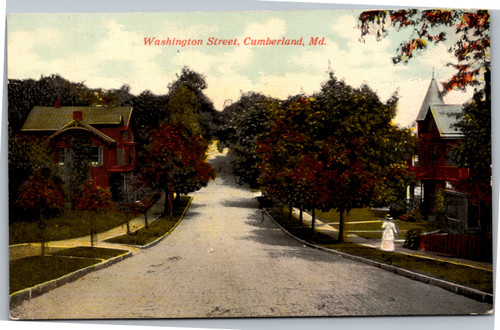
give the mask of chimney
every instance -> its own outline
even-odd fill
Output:
[[[78,120],[83,121],[83,112],[81,111],[73,111],[73,120]]]
[[[56,99],[55,102],[55,108],[61,108],[61,101],[60,99]]]

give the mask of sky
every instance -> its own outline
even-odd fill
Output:
[[[208,86],[205,92],[217,110],[222,110],[226,100],[237,101],[243,93],[251,91],[282,99],[301,93],[310,94],[317,92],[328,78],[328,72],[333,71],[336,77],[355,87],[366,83],[384,102],[397,91],[399,96],[398,112],[394,122],[403,127],[411,126],[415,119],[433,74],[438,82],[443,82],[453,74],[453,69],[445,64],[455,60],[447,50],[453,41],[453,33],[446,44],[432,46],[406,64],[393,65],[392,59],[400,42],[408,37],[408,32],[392,32],[380,42],[370,35],[361,42],[358,21],[360,10],[308,10],[304,11],[183,12],[121,13],[88,13],[10,14],[7,18],[7,78],[24,79],[58,74],[74,82],[83,82],[90,88],[119,88],[125,84],[131,86],[131,93],[137,95],[146,90],[159,94],[168,93],[167,86],[174,81],[184,66],[204,75]],[[291,40],[303,39],[300,45],[278,45],[260,46],[244,45],[245,38],[282,40],[283,37]],[[147,38],[158,40],[202,40],[202,45],[147,45]],[[450,92],[444,100],[451,104],[461,104],[473,96],[470,92]],[[236,45],[209,45],[209,37],[228,41],[236,39]],[[310,45],[310,40],[317,37],[324,40],[324,45]]]

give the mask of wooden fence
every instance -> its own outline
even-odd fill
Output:
[[[439,253],[445,255],[474,260],[492,261],[493,248],[492,247],[492,240],[491,236],[454,235],[448,235],[431,234],[427,235],[421,235],[420,249]]]

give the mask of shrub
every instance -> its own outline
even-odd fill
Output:
[[[419,209],[413,209],[403,214],[403,217],[407,219],[408,222],[420,222],[424,219]]]
[[[416,229],[412,229],[407,232],[406,237],[405,244],[404,242],[404,247],[410,249],[415,250],[419,249],[420,245],[420,240],[421,230]]]

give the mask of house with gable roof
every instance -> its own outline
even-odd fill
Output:
[[[454,190],[454,184],[467,178],[469,174],[468,170],[457,166],[450,156],[450,149],[463,138],[463,134],[454,126],[458,121],[458,116],[462,113],[463,104],[445,104],[443,97],[433,76],[416,119],[417,125],[417,134],[419,145],[417,153],[410,164],[409,169],[414,172],[417,182],[418,198],[424,214],[431,215],[434,210],[437,192],[441,190],[445,192],[447,217],[452,226],[461,230],[468,229],[473,229],[479,225],[469,219],[467,199],[465,195]]]
[[[68,169],[75,156],[74,143],[76,136],[85,137],[86,141],[90,141],[90,176],[98,186],[111,189],[112,194],[116,200],[123,198],[124,191],[128,191],[133,171],[136,166],[136,155],[134,138],[131,123],[133,108],[129,106],[61,106],[57,101],[55,107],[35,106],[30,112],[24,124],[21,129],[21,133],[42,137],[47,137],[54,152],[54,162],[60,166],[62,174]]]

